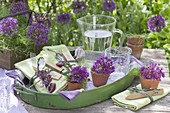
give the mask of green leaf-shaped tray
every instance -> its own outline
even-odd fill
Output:
[[[66,100],[65,98],[57,93],[50,94],[45,92],[38,92],[34,90],[32,90],[28,88],[23,85],[20,85],[13,88],[18,92],[19,92],[20,98],[27,103],[32,105],[35,106],[44,108],[55,109],[69,109],[78,108],[98,103],[107,99],[112,98],[110,97],[124,90],[129,87],[132,83],[136,75],[137,76],[139,73],[139,69],[137,68],[133,68],[128,74],[123,77],[112,83],[107,84],[90,90],[86,90],[82,92],[75,98],[71,101]],[[26,74],[25,72],[24,74]]]

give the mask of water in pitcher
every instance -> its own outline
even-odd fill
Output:
[[[85,48],[86,50],[95,51],[103,51],[107,48],[111,46],[112,38],[112,33],[110,31],[104,30],[88,30],[84,32],[85,39],[84,46],[85,44]]]

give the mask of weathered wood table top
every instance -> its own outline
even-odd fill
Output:
[[[24,106],[27,110],[30,113],[125,113],[132,113],[135,111],[133,111],[123,108],[116,106],[111,99],[108,99],[108,100],[89,106],[77,109],[67,110],[56,110],[46,109],[35,107],[31,105],[25,104],[27,103],[22,102]],[[150,60],[154,60],[155,62],[160,63],[164,70],[165,74],[166,77],[162,79],[161,83],[162,83],[166,84],[170,89],[170,80],[169,76],[168,63],[165,55],[165,51],[164,50],[156,49],[144,49],[142,55],[141,59],[140,60],[145,64],[149,62]],[[151,104],[144,107],[137,111],[136,112],[137,113],[170,113],[170,94],[165,97]],[[139,78],[135,78],[134,82],[132,85],[132,86],[139,83]]]

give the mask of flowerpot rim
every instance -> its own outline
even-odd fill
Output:
[[[109,76],[110,74],[97,73],[97,72],[92,70],[92,69],[91,67],[91,72],[95,73],[99,75],[104,75]]]
[[[143,44],[134,44],[126,43],[127,47],[129,45],[130,46],[134,46],[143,47],[145,45]]]
[[[149,81],[153,79],[147,79],[143,78],[140,74],[140,78],[144,79]],[[156,81],[162,81],[160,80],[153,80]]]
[[[127,34],[126,37],[129,38],[145,38],[145,34]]]

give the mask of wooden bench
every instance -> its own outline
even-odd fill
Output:
[[[109,99],[103,102],[93,105],[77,109],[67,110],[56,110],[46,109],[35,107],[31,105],[29,105],[25,103],[21,100],[20,100],[29,113],[133,113],[133,111],[116,106],[111,99]],[[161,83],[163,83],[167,85],[167,87],[170,87],[170,81],[169,74],[168,63],[165,55],[165,51],[160,49],[144,49],[140,60],[145,64],[149,62],[150,60],[154,60],[155,62],[160,63],[164,70],[165,74],[166,77],[162,79]],[[170,94],[166,96],[166,97],[159,100],[135,112],[136,113],[156,113],[161,112],[166,113],[170,113]],[[133,86],[139,83],[139,78],[137,77],[132,85]]]

